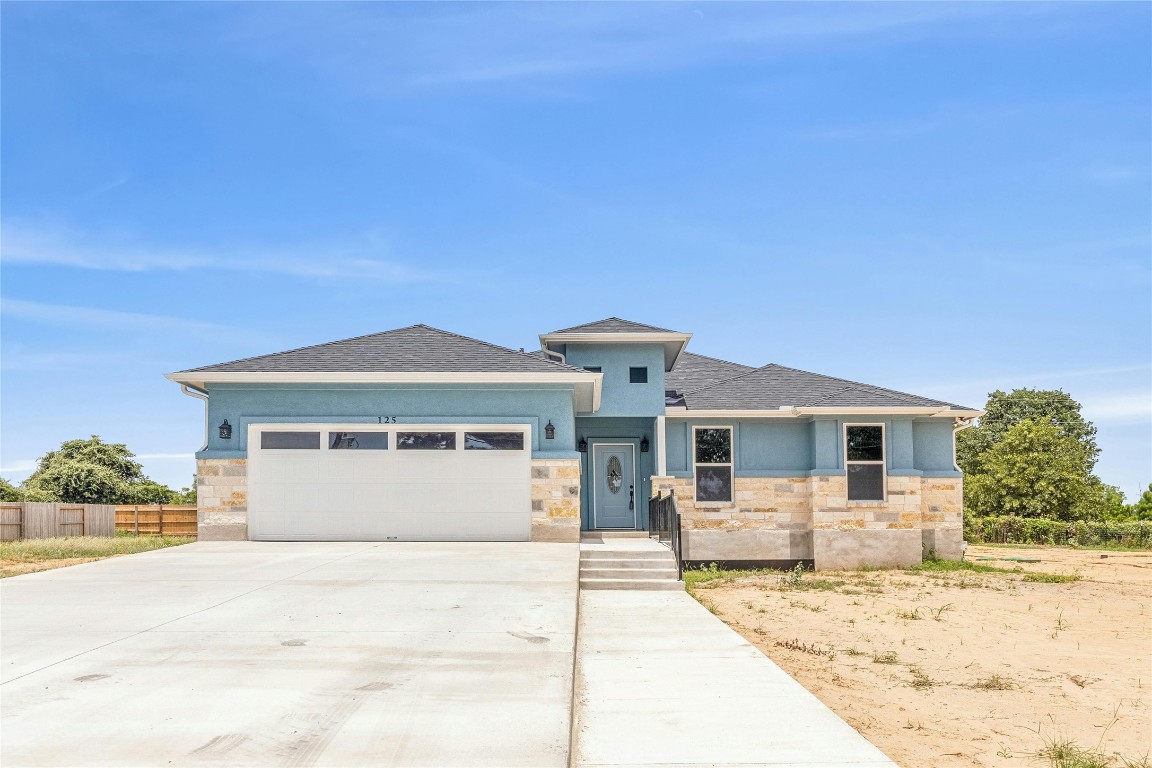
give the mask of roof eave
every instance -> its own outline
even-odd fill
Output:
[[[448,383],[471,384],[573,384],[578,409],[584,412],[597,412],[600,406],[603,375],[598,373],[574,370],[562,371],[553,373],[495,372],[250,372],[186,371],[166,374],[165,379],[206,392],[210,384],[433,384]]]
[[[551,344],[590,343],[620,343],[624,344],[659,343],[664,346],[665,372],[672,369],[692,337],[691,333],[649,332],[592,332],[590,333],[554,333],[540,334],[538,338],[542,349],[552,349]]]
[[[970,418],[978,418],[984,414],[978,410],[928,406],[858,407],[811,407],[781,406],[775,409],[695,409],[684,407],[666,407],[665,416],[692,417],[755,418],[772,418],[827,415],[889,415]]]

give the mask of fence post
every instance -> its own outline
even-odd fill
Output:
[[[134,535],[138,537],[139,535],[139,506],[137,503],[134,507]]]
[[[163,504],[160,503],[158,513],[158,535],[164,536]]]

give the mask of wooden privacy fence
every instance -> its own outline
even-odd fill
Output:
[[[115,509],[114,505],[22,502],[1,502],[0,507],[0,540],[35,539],[74,536],[94,536],[111,537],[115,535]]]
[[[115,510],[115,527],[117,531],[126,531],[138,535],[170,535],[197,536],[197,505],[116,505]]]

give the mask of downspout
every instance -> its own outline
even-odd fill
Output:
[[[558,358],[559,362],[566,365],[566,358],[564,354],[550,350],[547,346],[542,344],[541,350],[545,355],[549,356],[553,356]]]
[[[204,451],[208,449],[209,437],[209,419],[208,396],[206,391],[198,388],[191,388],[186,384],[181,384],[181,391],[188,396],[202,400],[204,403],[204,444],[199,451]],[[196,393],[190,390],[197,389]]]
[[[956,435],[963,430],[974,426],[973,422],[975,418],[969,417],[967,418],[957,417],[954,420],[954,425],[952,433],[953,464],[955,471],[963,473],[961,469],[956,462]]]

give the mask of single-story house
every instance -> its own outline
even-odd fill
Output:
[[[917,563],[927,551],[951,559],[962,554],[962,474],[954,463],[954,435],[981,412],[946,402],[771,364],[756,368],[688,352],[689,334],[611,318],[539,335],[539,351],[519,351],[421,325],[173,373],[185,393],[205,400],[207,442],[197,454],[199,533],[204,540],[515,540],[577,542],[583,531],[647,531],[649,497],[671,492],[682,518],[685,560],[789,567],[800,561],[820,569]]]

